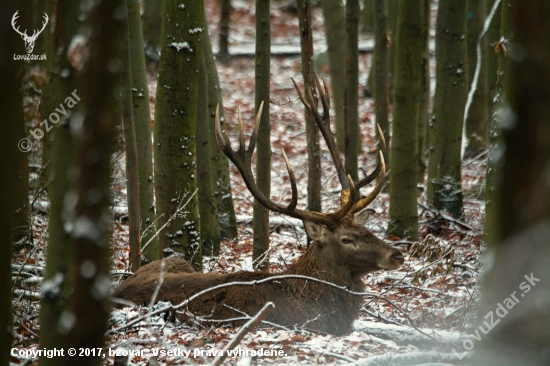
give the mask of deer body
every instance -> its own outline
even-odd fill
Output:
[[[330,130],[328,88],[324,82],[324,92],[320,82],[315,80],[324,111],[322,118],[319,114],[309,88],[307,101],[295,84],[298,94],[304,105],[313,115],[330,151],[342,189],[341,198],[341,207],[333,213],[322,213],[298,209],[296,181],[288,160],[283,151],[292,189],[292,201],[287,207],[272,201],[257,187],[250,165],[262,110],[260,106],[248,148],[246,149],[241,117],[239,112],[239,148],[236,152],[231,147],[227,135],[221,132],[218,109],[216,113],[216,136],[219,147],[237,167],[253,197],[270,210],[301,219],[308,235],[313,241],[307,251],[290,267],[282,273],[254,272],[241,272],[228,274],[212,273],[196,273],[183,259],[168,259],[156,301],[171,301],[175,305],[204,290],[221,284],[264,280],[279,275],[302,275],[333,283],[353,292],[364,292],[364,284],[361,277],[371,271],[398,269],[403,262],[403,254],[376,237],[365,228],[364,224],[372,210],[365,210],[381,190],[385,175],[384,159],[381,152],[377,168],[369,175],[356,182],[347,176]],[[275,308],[267,316],[266,320],[287,327],[300,327],[340,335],[349,332],[352,322],[358,317],[363,298],[342,289],[311,280],[291,278],[278,279],[251,286],[237,285],[225,287],[208,292],[191,301],[186,313],[179,318],[190,321],[231,322],[238,325],[256,314],[269,300],[275,304]],[[115,291],[114,296],[140,304],[148,304],[159,283],[161,264],[157,261],[145,266],[139,270]],[[377,178],[376,186],[369,195],[356,201],[359,189]]]

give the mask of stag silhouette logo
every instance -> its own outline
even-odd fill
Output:
[[[16,21],[19,16],[17,10],[12,18],[11,24],[14,30],[19,34],[20,34],[25,43],[25,47],[28,54],[32,53],[34,48],[37,37],[42,33],[46,26],[49,20],[48,16],[45,12],[44,17],[44,21],[42,25],[42,29],[38,30],[34,30],[31,36],[27,35],[27,29],[23,32],[19,31],[19,26],[16,25]]]

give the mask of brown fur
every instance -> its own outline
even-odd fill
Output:
[[[178,272],[166,270],[163,283],[157,297],[157,301],[169,301],[176,305],[197,292],[219,284],[240,281],[254,281],[275,275],[290,274],[304,275],[321,279],[346,287],[351,291],[360,292],[364,291],[364,284],[360,276],[373,271],[398,268],[403,259],[401,253],[377,238],[361,225],[357,225],[350,220],[346,221],[335,230],[330,230],[324,227],[318,232],[307,232],[317,239],[297,262],[282,273],[252,272],[245,271],[231,274]],[[350,330],[352,322],[358,317],[361,308],[362,298],[320,283],[298,279],[286,279],[253,286],[231,286],[208,293],[191,302],[188,310],[200,317],[218,320],[243,317],[242,313],[229,309],[226,305],[252,316],[268,301],[275,302],[275,309],[270,312],[266,320],[289,327],[298,326],[338,335],[345,334]],[[114,296],[128,300],[140,305],[148,304],[158,281],[160,267],[159,262],[154,262],[142,268],[115,290]],[[170,263],[167,268],[175,269],[179,268],[188,269],[188,264],[182,259],[169,259]],[[342,244],[341,237],[353,240],[353,244]],[[232,322],[237,325],[243,322]]]

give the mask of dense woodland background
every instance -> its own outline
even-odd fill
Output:
[[[254,117],[263,103],[258,141],[252,164],[259,187],[276,202],[290,203],[291,189],[281,148],[288,157],[298,183],[299,207],[328,213],[339,208],[340,186],[327,146],[294,89],[292,77],[301,90],[314,90],[316,77],[326,78],[331,97],[331,125],[348,174],[356,181],[376,169],[382,151],[388,171],[385,188],[370,208],[375,210],[366,228],[406,253],[405,263],[398,271],[369,273],[364,279],[369,293],[353,332],[341,338],[302,329],[283,329],[263,324],[248,332],[238,346],[252,351],[261,348],[284,349],[286,357],[227,357],[229,364],[416,364],[441,361],[447,364],[544,365],[550,363],[550,269],[550,194],[550,0],[436,0],[318,0],[208,0],[202,1],[116,0],[95,2],[66,0],[3,1],[0,6],[0,86],[2,125],[0,200],[0,363],[7,365],[113,364],[113,357],[39,358],[13,357],[9,350],[72,347],[223,349],[239,333],[239,328],[181,325],[163,313],[126,328],[126,324],[147,312],[147,308],[110,309],[110,290],[143,264],[168,256],[184,256],[197,270],[227,273],[242,270],[283,271],[308,248],[308,241],[300,220],[269,212],[252,198],[236,168],[222,155],[214,136],[215,110],[219,103],[223,125],[235,148],[238,138],[238,107],[243,115],[245,136],[251,134]],[[144,365],[211,363],[215,357],[136,357],[116,362]],[[32,54],[48,56],[44,62],[15,60],[16,56],[28,53],[18,32],[41,29]],[[540,279],[502,317],[496,309],[526,282],[526,277]]]

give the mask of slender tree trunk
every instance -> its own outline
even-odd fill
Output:
[[[256,40],[255,63],[255,115],[263,101],[264,106],[258,133],[257,148],[257,184],[260,190],[269,198],[270,192],[271,157],[269,108],[270,100],[270,53],[271,45],[270,14],[270,0],[256,0]],[[269,263],[268,257],[264,257],[269,249],[269,211],[255,200],[253,217],[253,260],[257,261],[256,268],[260,270],[267,270]]]
[[[363,33],[368,33],[374,31],[374,0],[363,0],[363,8],[361,12],[361,23],[362,25],[361,29]]]
[[[12,236],[12,220],[14,216],[15,200],[12,192],[17,181],[16,176],[16,166],[12,164],[5,164],[2,171],[3,177],[0,181],[0,222],[4,223],[0,227],[0,263],[0,311],[1,315],[0,320],[0,364],[9,366],[11,357],[10,352],[13,340],[12,291],[12,272],[11,268]],[[20,84],[17,80],[16,76],[22,64],[11,59],[13,54],[20,54],[21,40],[15,37],[0,37],[0,81],[0,96],[2,100],[0,109],[3,121],[2,126],[3,141],[0,145],[0,160],[5,161],[16,161],[24,153],[17,149],[19,130],[24,129],[23,120],[23,110],[21,104],[21,96],[16,91],[20,89]],[[10,34],[13,30],[10,25],[10,20],[13,15],[21,6],[19,1],[7,0],[0,3],[0,34]]]
[[[439,4],[436,32],[436,60],[437,64],[436,85],[433,114],[430,131],[430,152],[428,170],[428,200],[437,209],[447,211],[455,217],[461,217],[463,208],[461,182],[461,149],[463,118],[467,89],[467,63],[466,42],[465,38],[466,30],[467,4],[466,0],[441,0]]]
[[[390,157],[391,161],[390,180],[390,221],[387,233],[414,240],[418,240],[417,180],[418,174],[417,166],[418,156],[418,121],[421,92],[420,88],[421,82],[422,54],[423,0],[400,0],[396,39],[394,92],[393,129]]]
[[[216,144],[216,141],[211,139],[208,111],[208,76],[206,70],[204,51],[199,57],[200,68],[199,71],[199,92],[197,118],[197,128],[196,132],[197,144],[196,148],[197,154],[198,198],[201,227],[201,242],[204,255],[218,255],[220,250],[220,226],[219,226],[217,205],[214,198],[213,185],[213,176],[214,172],[211,168],[210,144]],[[205,26],[203,34],[207,34],[207,27]],[[201,17],[205,19],[204,13]]]
[[[74,286],[68,310],[62,323],[66,328],[64,349],[99,348],[103,347],[109,312],[110,282],[109,275],[110,235],[112,224],[110,218],[111,158],[120,102],[113,98],[120,86],[120,73],[112,70],[111,60],[119,56],[122,30],[121,21],[115,19],[116,9],[127,8],[124,0],[113,0],[101,2],[91,9],[87,17],[89,25],[97,28],[97,32],[89,38],[89,53],[96,56],[89,59],[80,79],[83,100],[78,104],[75,116],[84,116],[82,124],[82,133],[78,138],[77,156],[79,172],[73,187],[76,199],[73,209],[66,207],[66,214],[72,218],[73,229],[69,231],[74,263],[70,271]],[[78,365],[99,365],[102,361],[101,355],[78,358]],[[74,365],[74,357],[65,357],[60,364],[67,365]],[[89,192],[103,192],[92,197]]]
[[[132,83],[131,60],[130,54],[131,50],[130,43],[128,21],[127,17],[123,22],[121,33],[121,43],[122,47],[121,58],[122,63],[121,82],[121,96],[122,118],[124,133],[126,164],[127,192],[128,219],[129,231],[129,261],[131,271],[135,272],[141,267],[140,214],[140,196],[139,177],[138,156],[136,140],[135,125],[132,107]]]
[[[489,126],[487,118],[487,45],[485,36],[481,41],[481,64],[480,73],[477,82],[477,88],[472,100],[466,122],[466,137],[467,139],[466,156],[473,156],[486,148],[488,140],[488,134]],[[468,81],[471,89],[478,58],[477,51],[477,45],[479,36],[483,28],[486,15],[486,0],[468,0],[467,46],[468,58]]]
[[[497,52],[494,51],[494,48],[500,39],[501,4],[500,4],[492,21],[486,36],[487,56],[487,111],[489,128],[488,129],[490,133],[492,117],[494,111],[495,101],[494,101],[497,91],[497,76],[498,62],[499,58]],[[494,0],[486,0],[486,5],[487,13],[491,10]]]
[[[223,130],[224,122],[223,103],[219,78],[208,32],[203,33],[204,44],[203,46],[205,58],[206,70],[208,77],[208,115],[209,131],[210,135],[209,140],[212,175],[211,173],[212,185],[214,192],[214,197],[217,207],[219,218],[219,222],[221,237],[227,239],[232,240],[237,238],[237,225],[232,196],[228,160],[216,143],[215,130],[215,113],[217,105],[220,104],[220,122]],[[205,28],[206,26],[206,15],[205,17]]]
[[[312,115],[306,108],[305,111],[306,129],[308,153],[308,210],[321,212],[321,153],[319,143],[319,132]],[[302,73],[304,81],[304,87],[309,89],[315,97],[315,87],[313,57],[313,45],[311,23],[311,7],[310,0],[298,0],[297,2],[301,45],[302,69]]]
[[[390,102],[394,101],[393,100],[394,79],[395,59],[395,49],[397,28],[398,6],[399,3],[398,0],[387,0],[388,33],[389,44],[388,51],[388,78],[389,88],[388,88],[390,97],[389,98]]]
[[[163,32],[155,113],[154,144],[155,162],[154,166],[157,215],[164,215],[159,221],[159,228],[175,214],[178,208],[189,200],[185,209],[186,215],[176,215],[170,225],[160,234],[159,243],[164,256],[183,256],[197,269],[201,269],[202,263],[198,199],[195,193],[197,188],[196,151],[196,131],[199,85],[199,75],[196,71],[200,69],[199,54],[203,52],[200,32],[190,32],[190,30],[203,29],[203,2],[188,3],[182,11],[180,7],[181,1],[169,0],[164,5]]]
[[[151,57],[156,60],[159,58],[159,53],[161,45],[161,35],[163,20],[163,0],[144,0],[143,23],[143,38],[145,42],[145,47],[147,51],[147,56]]]
[[[430,93],[430,86],[431,82],[430,69],[429,37],[431,14],[431,0],[422,0],[422,43],[421,73],[420,84],[420,98],[418,114],[418,183],[424,183],[424,179],[426,167],[426,163],[428,132]]]
[[[503,123],[503,113],[506,108],[505,97],[506,89],[506,74],[508,67],[509,58],[507,56],[508,49],[515,40],[515,35],[512,20],[514,16],[514,12],[518,5],[518,0],[508,1],[501,9],[500,20],[502,39],[506,41],[497,45],[498,50],[498,64],[494,110],[491,121],[490,136],[490,143],[486,174],[486,203],[484,233],[484,242],[490,245],[500,240],[498,226],[499,215],[500,209],[496,194],[498,188],[502,183],[502,177],[499,172],[499,168],[502,164],[502,151],[505,145],[501,135],[501,127]]]
[[[64,117],[51,132],[54,137],[51,151],[50,176],[51,182],[48,188],[50,203],[47,252],[44,279],[44,283],[52,283],[51,287],[46,287],[43,293],[41,301],[40,318],[41,333],[49,336],[40,338],[40,347],[48,349],[63,346],[66,329],[59,327],[61,316],[68,309],[69,299],[73,286],[72,277],[70,273],[71,259],[71,235],[66,229],[72,225],[72,218],[65,214],[64,204],[67,193],[73,191],[73,179],[67,172],[74,171],[76,163],[75,138],[70,131],[70,122],[69,117]],[[43,95],[51,95],[51,103],[56,104],[68,97],[75,98],[73,92],[82,99],[82,90],[77,84],[77,71],[65,56],[71,40],[78,31],[79,25],[80,2],[62,0],[57,2],[55,27],[52,37],[52,49],[62,49],[52,60],[56,66],[51,71],[52,86],[44,91]],[[42,357],[39,361],[40,366],[54,366],[59,365],[59,359]],[[60,70],[69,70],[65,78],[60,75]]]
[[[346,172],[354,181],[358,179],[358,152],[360,148],[358,137],[359,132],[358,103],[358,78],[359,74],[358,63],[358,43],[359,5],[359,0],[348,0],[346,3],[346,22],[347,44],[346,73],[345,112],[345,168]]]
[[[160,251],[157,236],[151,240],[155,233],[157,226],[155,225],[156,217],[154,198],[152,144],[151,118],[149,104],[149,96],[147,80],[147,73],[143,43],[142,29],[139,11],[139,5],[137,0],[127,0],[129,29],[131,73],[132,81],[132,112],[134,120],[139,169],[139,199],[141,220],[140,224],[141,240],[142,246],[148,245],[142,251],[143,258],[150,262],[160,258]]]
[[[388,116],[388,69],[387,54],[388,50],[386,37],[387,33],[386,0],[374,0],[374,28],[375,44],[373,56],[373,64],[370,68],[377,70],[373,73],[374,77],[374,84],[375,114],[376,122],[382,130],[387,144],[390,140],[390,136]],[[382,146],[378,146],[379,151]]]
[[[515,7],[511,25],[515,33],[507,48],[508,60],[506,87],[507,113],[501,117],[502,127],[502,160],[497,168],[502,179],[495,185],[495,199],[497,203],[494,239],[486,253],[490,265],[484,275],[482,303],[479,310],[480,319],[495,311],[499,321],[475,348],[475,364],[492,365],[547,365],[550,340],[550,312],[547,305],[550,270],[548,263],[550,256],[550,189],[547,170],[550,165],[550,132],[548,120],[550,113],[550,4],[547,0],[503,1],[503,8]]]
[[[231,5],[230,0],[220,0],[221,10],[220,24],[219,39],[219,46],[218,59],[223,62],[227,62],[229,58],[228,43],[229,32]]]
[[[341,1],[333,0],[322,0],[321,2],[325,23],[325,27],[327,47],[327,52],[329,61],[332,92],[334,102],[336,135],[336,139],[338,148],[341,152],[345,152],[345,107],[346,59],[346,18],[344,5]]]

